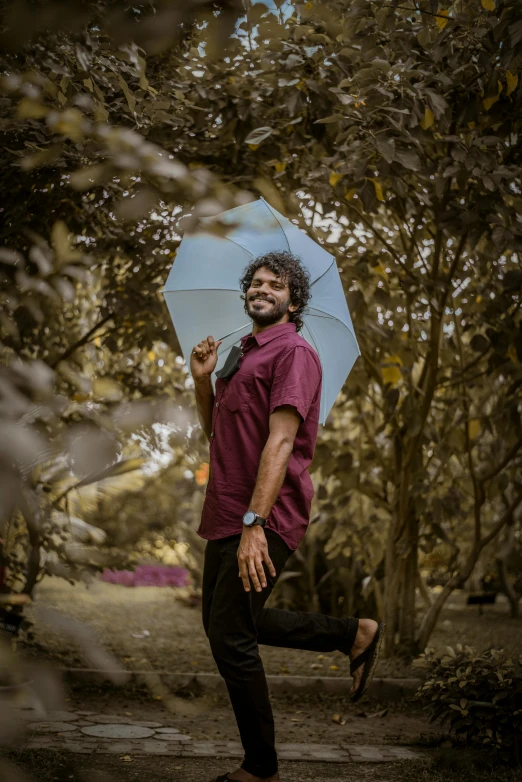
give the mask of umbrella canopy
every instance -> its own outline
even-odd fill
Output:
[[[163,292],[185,360],[190,367],[190,354],[195,344],[210,335],[224,340],[220,346],[216,371],[221,369],[232,347],[252,331],[252,323],[244,309],[239,281],[246,267],[254,258],[269,252],[286,250],[297,256],[310,273],[312,295],[303,317],[304,326],[300,333],[318,353],[323,369],[323,383],[319,422],[324,423],[360,351],[334,257],[263,199],[221,213],[216,219],[232,226],[225,237],[206,231],[204,227],[183,237]],[[215,388],[215,375],[211,380]]]

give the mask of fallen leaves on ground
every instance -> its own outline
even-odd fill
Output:
[[[355,716],[363,718],[369,718],[367,719],[376,718],[382,718],[386,717],[388,713],[388,708],[371,714],[369,714],[363,711],[359,711],[355,713]]]

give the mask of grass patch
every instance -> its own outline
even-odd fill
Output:
[[[87,756],[47,750],[13,750],[0,754],[0,777],[3,782],[98,782],[141,782],[145,778],[150,782],[202,782],[227,766],[227,760],[154,757],[135,757],[132,763],[122,763],[118,756],[99,755]],[[441,750],[425,760],[402,761],[380,764],[365,763],[357,764],[282,762],[280,771],[283,782],[399,782],[491,782],[492,777],[497,782],[522,782],[522,769],[508,769],[493,765],[485,753],[462,750]],[[16,763],[18,776],[10,772]],[[4,760],[12,764],[11,769],[2,764]]]
[[[75,774],[76,758],[69,753],[55,750],[32,750],[4,749],[0,754],[0,776],[3,782],[25,782],[26,777],[16,777],[16,771],[25,773],[33,780],[40,782],[69,782],[78,778]]]

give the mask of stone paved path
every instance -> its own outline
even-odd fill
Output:
[[[29,737],[23,746],[33,749],[54,749],[89,755],[115,753],[122,756],[145,755],[157,755],[179,757],[242,757],[243,751],[240,743],[229,741],[197,741],[177,728],[164,726],[159,722],[135,720],[125,716],[100,714],[90,711],[64,711],[48,713],[45,718],[40,714],[24,710],[19,712],[21,717],[28,722]],[[344,743],[332,744],[312,744],[283,743],[278,745],[278,755],[281,760],[291,760],[340,763],[352,762],[361,763],[387,763],[391,761],[422,758],[423,752],[406,747],[376,746],[364,746]]]

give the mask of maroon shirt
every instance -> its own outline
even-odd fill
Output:
[[[268,517],[267,527],[280,535],[293,551],[297,548],[307,529],[314,488],[307,469],[312,461],[318,432],[322,378],[322,369],[317,352],[297,333],[295,323],[284,323],[269,328],[255,336],[250,335],[241,339],[243,356],[240,360],[240,368],[229,380],[217,379],[210,443],[210,475],[198,533],[203,539],[214,540],[241,533],[243,528],[242,517],[250,507],[261,456],[269,434],[269,416],[280,405],[293,405],[302,418],[298,429],[285,478],[278,497]]]

